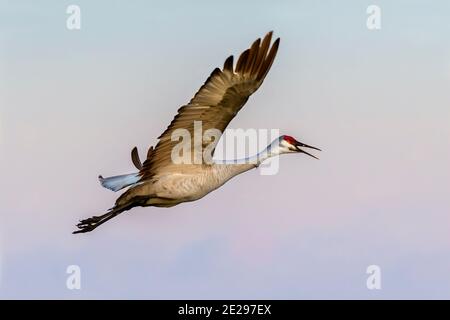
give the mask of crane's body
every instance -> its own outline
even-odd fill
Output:
[[[137,173],[118,177],[123,181],[123,185],[119,185],[118,190],[133,184],[134,186],[131,197],[138,195],[143,197],[152,195],[143,206],[171,207],[180,203],[197,200],[220,187],[232,178],[249,170],[256,168],[267,159],[279,154],[278,143],[278,138],[264,150],[256,155],[244,159],[224,160],[214,160],[211,165],[203,165],[188,164],[184,166],[184,170],[179,171],[156,176],[150,180],[139,183]],[[126,191],[118,200],[117,204],[122,205],[131,199]],[[107,183],[110,178],[114,179],[115,177],[109,178],[101,178],[101,182],[104,187],[111,189]]]
[[[268,72],[276,55],[279,43],[279,38],[270,46],[272,33],[270,32],[261,40],[256,40],[251,47],[242,53],[234,69],[233,55],[227,59],[222,70],[216,68],[205,83],[187,105],[181,107],[173,121],[160,137],[157,146],[149,148],[146,159],[142,165],[136,147],[132,151],[132,160],[139,172],[104,178],[100,175],[99,180],[104,187],[114,191],[129,188],[116,201],[115,206],[103,215],[83,220],[76,226],[80,229],[73,233],[89,232],[123,212],[137,206],[171,207],[181,203],[198,200],[219,187],[237,175],[257,167],[266,159],[286,153],[303,153],[316,158],[299,147],[319,149],[302,143],[289,136],[284,135],[275,140],[261,152],[251,157],[239,160],[214,160],[210,163],[202,162],[200,164],[175,162],[171,152],[176,143],[173,138],[174,130],[181,129],[194,134],[194,121],[202,121],[205,130],[212,129],[222,132],[255,91],[259,88]],[[217,138],[211,144],[214,149],[218,142]],[[201,148],[209,146],[202,142]]]
[[[252,164],[239,164],[235,165],[227,164],[217,164],[208,166],[203,169],[197,168],[188,172],[180,172],[159,176],[147,181],[136,184],[133,188],[133,192],[128,193],[126,192],[118,199],[117,204],[121,205],[126,203],[132,198],[139,196],[147,197],[147,201],[142,206],[170,207],[180,203],[198,200],[221,186],[235,176],[256,167]]]

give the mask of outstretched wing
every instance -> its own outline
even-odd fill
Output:
[[[171,166],[185,166],[172,163],[171,155],[172,149],[178,142],[171,139],[173,132],[178,129],[187,129],[193,138],[194,131],[194,121],[202,121],[202,131],[210,129],[217,129],[223,132],[229,123],[244,105],[250,96],[260,87],[274,60],[279,46],[279,38],[270,46],[273,32],[269,32],[262,41],[258,38],[250,47],[241,54],[234,69],[233,55],[226,59],[222,70],[216,68],[188,104],[179,108],[178,113],[167,128],[160,136],[157,144],[151,155],[144,163],[140,172],[141,180],[146,180],[166,170],[177,170]],[[214,140],[213,145],[219,142]]]

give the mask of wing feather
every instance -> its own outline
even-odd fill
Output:
[[[172,133],[177,129],[187,129],[193,137],[194,127],[194,121],[202,121],[202,130],[217,129],[223,132],[229,123],[244,105],[250,96],[260,87],[274,60],[279,46],[280,38],[276,39],[270,48],[272,32],[269,32],[262,41],[258,39],[246,50],[239,56],[235,68],[233,68],[233,56],[229,56],[224,63],[223,69],[215,68],[207,79],[187,105],[180,107],[177,114],[164,132],[158,137],[159,141],[154,149],[149,150],[147,159],[143,164],[140,172],[141,180],[149,179],[168,170],[174,172],[181,171],[186,164],[178,165],[173,163],[171,157],[171,151],[178,141],[172,141]],[[213,142],[217,144],[218,140]]]
[[[141,170],[143,166],[142,165],[141,160],[140,160],[138,152],[137,147],[134,147],[131,152],[131,155],[132,161],[135,166],[138,170]]]

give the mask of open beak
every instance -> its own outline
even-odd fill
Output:
[[[316,147],[311,146],[297,141],[295,144],[295,146],[298,152],[304,153],[316,159],[320,159],[315,156],[307,152],[300,148],[301,147],[308,148],[320,151],[322,150]]]

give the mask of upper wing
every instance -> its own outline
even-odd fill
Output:
[[[194,121],[202,121],[202,130],[217,129],[223,132],[229,123],[248,100],[249,96],[257,90],[262,83],[272,64],[277,52],[280,41],[279,37],[270,48],[272,32],[269,32],[262,41],[258,38],[251,46],[240,55],[235,68],[233,64],[233,55],[226,59],[222,70],[216,68],[188,104],[179,108],[178,113],[167,128],[159,137],[159,142],[144,163],[140,172],[143,181],[148,179],[170,166],[178,166],[172,162],[171,156],[172,148],[180,142],[171,140],[172,133],[177,129],[187,129],[193,138],[194,131]],[[217,144],[218,140],[212,143]]]

